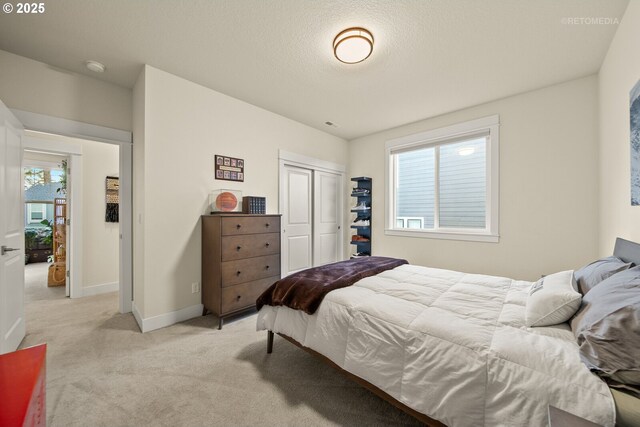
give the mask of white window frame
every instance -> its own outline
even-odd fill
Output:
[[[385,235],[471,241],[498,243],[499,237],[499,115],[486,117],[399,138],[387,141],[385,145],[385,178],[386,192]],[[484,229],[451,228],[440,228],[424,230],[410,229],[400,229],[395,226],[395,214],[396,208],[395,183],[397,175],[393,154],[412,149],[423,148],[442,145],[459,141],[461,138],[470,137],[483,133],[488,133],[486,152],[486,190],[487,194],[485,219],[486,223]],[[436,197],[435,215],[437,215],[439,210]]]
[[[28,224],[40,224],[42,220],[44,220],[48,219],[47,217],[47,213],[46,204],[42,203],[28,203],[27,206],[27,212]],[[38,219],[34,220],[32,216],[33,212],[37,212],[42,213],[42,219],[38,220]],[[36,210],[33,209],[34,205],[38,205],[44,208],[42,211]]]
[[[409,221],[419,221],[420,223],[419,229],[422,229],[424,224],[424,219],[420,217],[396,217],[396,222],[400,220],[401,221],[402,221],[405,226],[401,228],[411,229],[413,229],[408,226]]]

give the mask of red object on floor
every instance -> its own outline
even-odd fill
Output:
[[[26,426],[30,427],[37,426],[46,426],[46,406],[45,402],[46,392],[45,386],[46,370],[46,343],[36,346],[5,354],[0,356],[0,427]]]

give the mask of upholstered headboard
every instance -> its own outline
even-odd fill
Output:
[[[626,262],[632,262],[636,265],[640,265],[640,244],[626,240],[621,238],[617,238],[616,241],[614,251],[614,256],[619,258]]]

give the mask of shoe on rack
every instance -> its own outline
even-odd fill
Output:
[[[367,238],[363,236],[357,235],[353,235],[352,238],[352,242],[368,242],[371,241]]]
[[[352,188],[352,193],[355,194],[369,194],[370,192],[370,190],[362,188],[354,188],[353,190]]]
[[[368,220],[360,219],[353,222],[354,227],[355,226],[362,227],[370,226],[370,221]]]
[[[366,206],[365,202],[361,202],[356,206],[351,209],[356,210],[368,210],[371,208]]]
[[[368,253],[364,252],[360,252],[351,256],[352,260],[354,258],[360,258],[369,257],[370,255]]]

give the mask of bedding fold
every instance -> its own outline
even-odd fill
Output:
[[[297,310],[301,310],[308,314],[314,314],[327,294],[334,290],[350,286],[364,278],[372,276],[408,263],[407,260],[387,257],[373,256],[369,257],[353,259],[334,263],[308,269],[292,274],[276,282],[263,293],[256,301],[258,311],[265,305],[276,306],[285,306]]]

